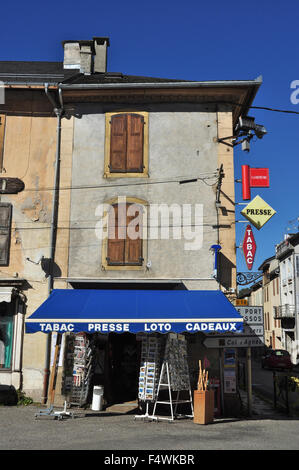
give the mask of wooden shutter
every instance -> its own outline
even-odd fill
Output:
[[[107,257],[107,261],[108,265],[124,265],[125,261],[125,251],[126,231],[125,204],[115,204],[111,209],[108,218],[108,238]],[[113,217],[114,219],[114,226],[113,226]]]
[[[8,265],[9,261],[10,238],[11,226],[12,205],[8,203],[2,203],[0,206],[0,266],[4,266]]]
[[[135,232],[139,233],[139,238],[133,239],[130,235],[127,230],[126,242],[125,251],[125,261],[127,265],[142,265],[143,260],[142,255],[142,218],[143,216],[142,211],[142,207],[138,205],[139,211],[132,215],[127,215],[127,228],[131,221],[137,218],[136,222],[139,222],[134,224],[135,228]],[[127,208],[131,205],[127,204]]]
[[[127,121],[126,114],[112,116],[111,121],[111,126],[110,149],[110,163],[109,167],[111,172],[126,172],[126,164],[127,142]]]
[[[127,114],[127,158],[126,162],[127,172],[143,172],[143,161],[144,127],[144,118],[142,115],[134,114]]]

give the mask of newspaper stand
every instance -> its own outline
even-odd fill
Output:
[[[82,408],[87,402],[88,397],[90,390],[91,379],[93,371],[93,358],[92,343],[87,336],[83,334],[75,335],[73,370],[72,381],[69,394],[69,405],[74,405]]]
[[[141,415],[136,415],[133,419],[149,419],[152,417],[149,413],[149,405],[154,401],[157,391],[157,384],[159,375],[161,359],[162,340],[155,335],[149,336],[145,334],[142,338],[141,362],[139,380],[138,399],[145,402],[145,414]]]

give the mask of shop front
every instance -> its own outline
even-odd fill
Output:
[[[85,406],[91,403],[94,386],[102,386],[104,393],[104,403],[106,407],[116,403],[133,402],[153,404],[157,397],[163,372],[170,383],[169,389],[191,393],[197,386],[199,363],[210,372],[209,381],[210,387],[215,389],[215,410],[220,414],[221,402],[222,371],[220,350],[204,348],[204,339],[209,335],[227,333],[234,335],[243,331],[243,319],[221,291],[155,290],[136,290],[56,289],[42,305],[26,320],[26,333],[43,332],[57,338],[62,338],[61,345],[60,363],[63,367],[62,380],[62,394],[70,404]]]
[[[11,285],[9,286],[0,286],[0,387],[0,391],[6,387],[16,389],[20,388],[22,379],[21,368],[21,356],[23,335],[24,313],[24,297],[20,292],[18,288]]]

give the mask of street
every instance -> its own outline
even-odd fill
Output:
[[[261,367],[261,361],[257,359],[252,359],[252,388],[254,392],[268,400],[274,406],[274,395],[273,374],[273,370],[267,369]],[[299,395],[298,391],[294,392],[290,390],[288,392],[288,398],[290,409],[290,413],[299,415]],[[278,381],[284,381],[285,376],[288,375],[294,377],[299,377],[298,367],[295,367],[290,373],[282,370],[275,370],[275,375]],[[280,394],[277,386],[277,403],[283,410],[286,406],[285,399],[285,390]],[[243,388],[247,390],[246,386],[243,382]],[[242,361],[245,367],[245,360]]]
[[[50,416],[42,416],[35,419],[35,414],[41,407],[32,406],[0,406],[0,420],[2,427],[0,442],[0,450],[73,450],[170,450],[178,451],[191,450],[297,450],[299,446],[299,420],[271,410],[267,413],[260,409],[251,419],[217,419],[211,424],[205,426],[196,424],[190,419],[177,420],[173,423],[165,422],[146,422],[134,419],[134,415],[110,414],[103,412],[94,412],[87,410],[74,409],[75,419],[66,417],[62,420],[57,420]]]

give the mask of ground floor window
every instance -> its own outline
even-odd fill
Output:
[[[12,361],[13,333],[13,320],[12,307],[11,303],[1,302],[0,305],[0,369],[10,369]]]

